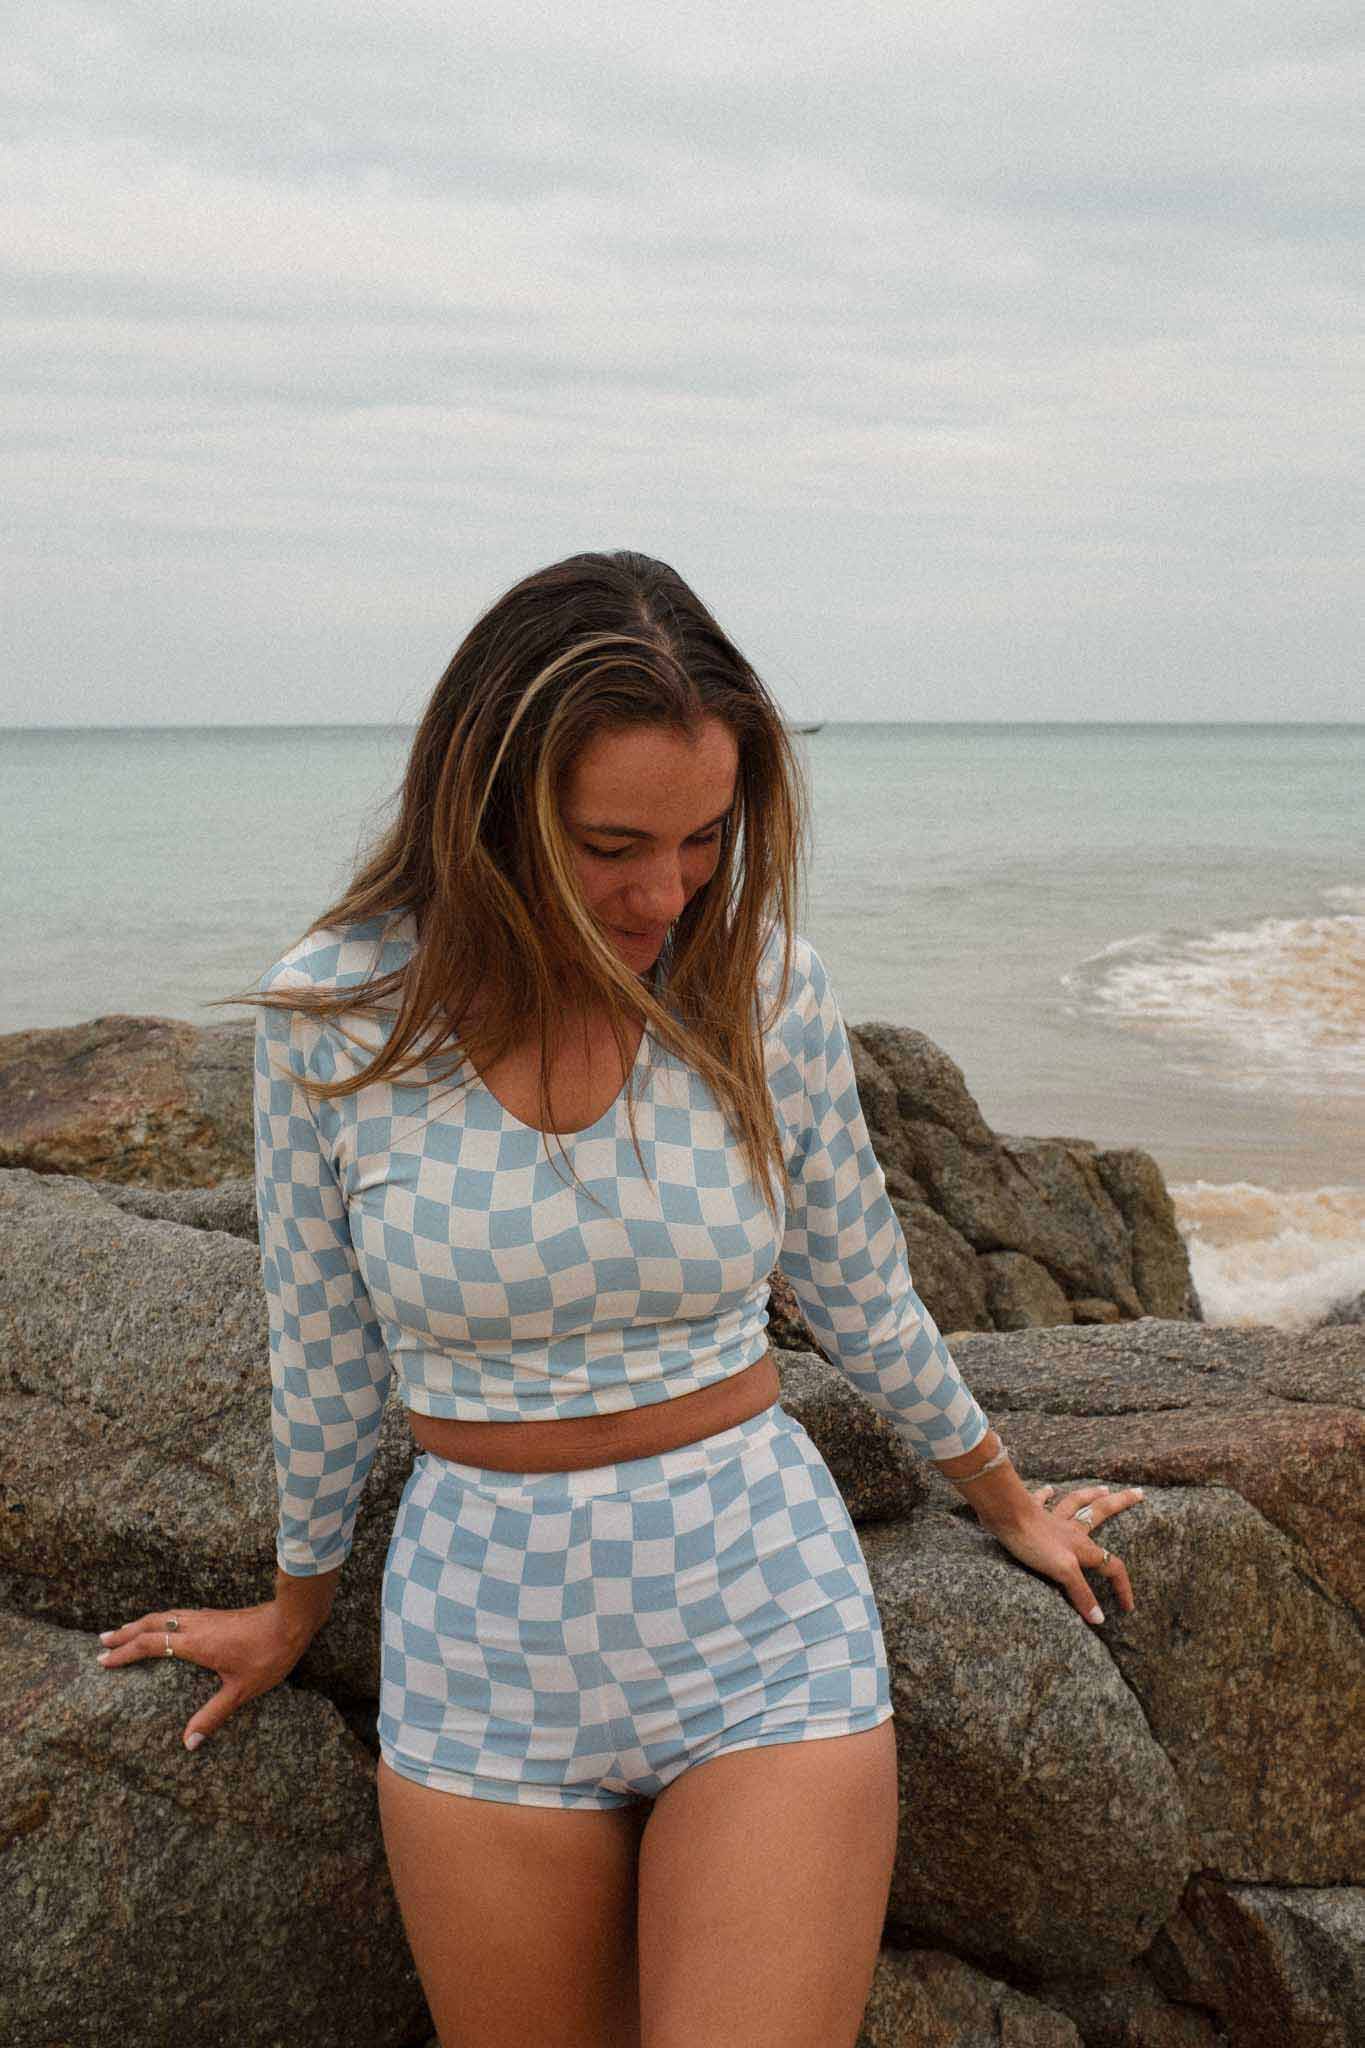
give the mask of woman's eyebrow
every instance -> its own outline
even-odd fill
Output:
[[[615,836],[640,840],[651,840],[655,835],[640,828],[608,823],[584,822],[577,826],[577,830],[605,836]],[[708,831],[725,821],[730,816],[733,806],[729,805],[714,818],[696,829],[692,836]]]

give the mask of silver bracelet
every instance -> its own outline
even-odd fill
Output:
[[[952,1483],[959,1485],[970,1483],[993,1470],[1008,1460],[1009,1452],[1002,1440],[999,1451],[974,1472],[967,1474],[944,1475],[950,1478]]]

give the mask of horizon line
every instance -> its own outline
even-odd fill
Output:
[[[789,732],[807,724],[846,728],[878,726],[1018,728],[1029,727],[1119,728],[1158,727],[1174,730],[1204,728],[1309,729],[1354,729],[1365,725],[1365,720],[1348,718],[1301,719],[1191,718],[956,718],[792,718],[784,721]],[[292,721],[196,721],[0,723],[0,732],[178,732],[415,731],[419,721],[308,720]]]

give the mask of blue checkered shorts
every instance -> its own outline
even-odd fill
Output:
[[[823,1457],[800,1423],[778,1403],[732,1428],[661,1454],[565,1472],[503,1472],[419,1453],[404,1491],[387,1557],[383,1588],[380,1742],[383,1759],[400,1775],[443,1790],[516,1804],[610,1808],[655,1795],[691,1765],[724,1752],[868,1729],[892,1716],[886,1649],[865,1560],[846,1506]]]

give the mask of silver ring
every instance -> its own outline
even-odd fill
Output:
[[[1093,1504],[1087,1504],[1076,1512],[1073,1518],[1077,1523],[1088,1524],[1093,1520]]]
[[[178,1617],[171,1615],[166,1618],[164,1625],[165,1630],[171,1632],[180,1632],[182,1625]]]
[[[1101,1546],[1097,1546],[1100,1552],[1100,1557],[1106,1566],[1111,1560],[1111,1553]]]
[[[166,1657],[171,1658],[174,1654],[171,1638],[171,1634],[168,1630],[165,1634],[165,1648],[164,1653]]]

